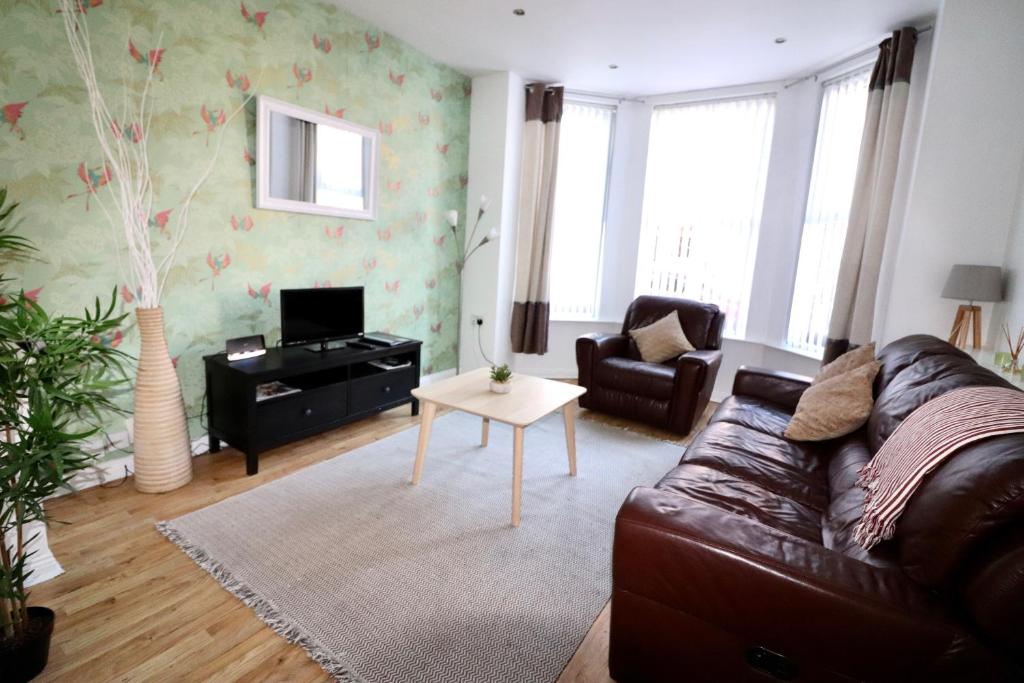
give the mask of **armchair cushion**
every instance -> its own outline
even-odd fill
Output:
[[[673,311],[667,315],[653,323],[643,327],[630,330],[629,335],[637,345],[642,360],[653,363],[661,363],[686,352],[695,350],[695,348],[686,336],[681,326],[677,312]]]
[[[604,388],[666,401],[672,397],[675,374],[675,369],[671,366],[640,361],[619,357],[610,357],[597,364],[594,378],[597,383]]]

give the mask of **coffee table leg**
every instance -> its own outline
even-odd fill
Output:
[[[569,466],[569,472],[571,476],[576,476],[577,472],[576,461],[575,432],[575,412],[573,403],[569,403],[562,407],[565,427],[565,435],[568,454]]]
[[[412,484],[416,485],[420,482],[426,450],[430,435],[433,420],[436,410],[436,404],[428,401],[422,401],[422,413],[418,444],[413,473],[412,478]]]
[[[517,528],[520,524],[522,481],[522,465],[523,447],[524,427],[515,426],[514,430],[513,475],[512,514],[512,526]]]
[[[489,418],[482,418],[481,446],[485,447],[488,445],[489,429]]]

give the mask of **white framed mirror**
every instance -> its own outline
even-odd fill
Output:
[[[259,96],[257,109],[256,208],[372,220],[376,218],[377,202],[377,171],[379,151],[379,134],[376,130],[266,96]]]

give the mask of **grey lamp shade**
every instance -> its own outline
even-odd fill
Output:
[[[942,291],[943,298],[973,301],[1001,301],[1003,297],[1002,286],[1002,271],[1000,267],[993,266],[954,264]]]

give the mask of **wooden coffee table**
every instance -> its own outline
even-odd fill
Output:
[[[576,476],[575,429],[573,402],[587,390],[572,384],[519,374],[513,375],[511,393],[497,394],[489,391],[489,369],[482,368],[412,390],[412,395],[422,403],[422,414],[418,445],[412,479],[413,486],[420,482],[424,461],[434,416],[439,405],[482,417],[481,446],[487,446],[490,420],[505,423],[514,427],[513,459],[512,526],[519,527],[521,504],[523,441],[525,428],[547,415],[559,409],[563,412],[570,476]]]

